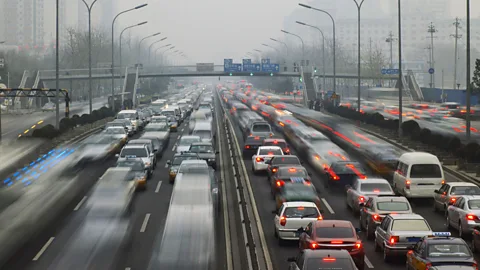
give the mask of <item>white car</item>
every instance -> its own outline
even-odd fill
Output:
[[[201,142],[201,140],[200,136],[191,136],[185,135],[180,138],[180,139],[177,146],[177,151],[175,152],[179,153],[187,151],[189,151],[191,144],[194,143]]]
[[[352,186],[348,185],[346,187],[346,203],[349,208],[353,210],[355,214],[360,213],[361,205],[365,204],[369,197],[380,196],[388,196],[386,195],[396,196],[392,189],[388,181],[384,179],[379,178],[373,179],[359,179],[357,178],[354,182]]]
[[[279,240],[280,244],[284,240],[298,240],[300,235],[298,231],[299,228],[305,228],[308,224],[317,220],[324,220],[320,210],[317,207],[315,203],[309,202],[297,201],[299,202],[284,202],[277,213],[275,210],[274,224],[275,228],[275,235]]]
[[[266,161],[270,160],[273,156],[278,155],[284,155],[284,154],[281,148],[277,146],[260,146],[258,149],[256,154],[252,156],[252,170],[255,174],[261,171],[266,171],[269,165],[265,163]]]

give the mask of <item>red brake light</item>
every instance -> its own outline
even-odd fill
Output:
[[[410,189],[411,181],[410,180],[406,180],[405,184],[405,188],[408,189]]]
[[[250,147],[251,146],[247,145],[246,144],[245,149],[249,149]]]
[[[362,244],[359,240],[357,243],[356,241],[355,247],[356,249],[360,249],[362,246]]]
[[[318,246],[318,244],[316,243],[311,243],[310,246],[311,249],[316,249]]]
[[[276,140],[273,141],[274,144],[278,144],[278,141]]]
[[[317,218],[317,220],[323,220],[323,216],[319,215]]]
[[[332,262],[336,261],[336,258],[332,258],[328,257],[330,258],[323,258],[323,261],[328,262]]]
[[[331,241],[331,244],[343,244],[343,241]]]
[[[380,216],[375,214],[375,215],[372,216],[373,220],[376,221],[380,221],[381,219],[381,217]]]
[[[473,214],[467,214],[466,216],[467,220],[475,220],[479,218],[475,215]]]
[[[274,173],[275,173],[279,170],[277,168],[273,168],[272,171]]]
[[[264,160],[264,158],[258,157],[256,158],[256,162],[263,162]]]
[[[285,216],[281,216],[280,219],[280,224],[281,226],[285,226],[287,221]]]
[[[284,181],[280,180],[277,180],[276,183],[277,187],[280,187],[284,185],[285,184]]]
[[[455,203],[456,199],[457,198],[453,197],[451,199],[450,197],[450,202],[453,203]]]
[[[258,136],[257,136],[253,139],[258,140],[261,138]]]
[[[268,152],[267,155],[274,155],[274,153],[272,152]]]
[[[395,244],[395,243],[399,242],[399,236],[391,236],[389,240],[389,241],[391,244]]]
[[[290,153],[290,152],[289,148],[285,148],[285,153]]]
[[[381,191],[378,189],[374,189],[373,192],[378,193]]]
[[[287,171],[292,172],[296,172],[296,169],[295,168],[291,168]]]
[[[358,198],[359,202],[364,202],[365,200],[366,199],[362,196],[361,196]]]

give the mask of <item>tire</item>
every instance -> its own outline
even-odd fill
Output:
[[[446,216],[446,228],[448,229],[452,229],[452,227],[450,223],[450,219],[447,213]]]
[[[374,239],[374,232],[370,232],[370,228],[369,230],[370,227],[368,223],[367,223],[365,231],[366,231],[366,234],[367,240],[371,240]]]
[[[465,239],[466,237],[465,233],[464,233],[462,225],[460,221],[459,222],[459,227],[458,231],[459,235],[459,238]]]

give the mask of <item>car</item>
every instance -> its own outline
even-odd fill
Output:
[[[278,172],[279,167],[284,166],[301,166],[302,164],[298,157],[293,155],[289,155],[287,156],[284,155],[280,156],[273,156],[270,160],[266,162],[268,165],[267,171],[268,175],[268,180],[271,181],[272,176],[276,173]]]
[[[338,185],[343,186],[347,184],[352,185],[356,179],[367,179],[366,172],[360,163],[351,161],[336,161],[330,166],[326,169],[326,173],[327,177],[326,184],[327,186]]]
[[[465,182],[449,182],[442,185],[439,189],[434,191],[434,210],[436,211],[440,210],[445,212],[450,204],[454,204],[456,200],[459,196],[466,195],[480,195],[480,188],[476,184]]]
[[[77,152],[76,155],[78,159],[77,162],[92,162],[101,161],[107,158],[112,156],[114,154],[119,152],[124,143],[123,138],[116,137],[102,133],[92,136],[86,139]]]
[[[158,157],[161,157],[165,148],[165,147],[164,143],[157,137],[147,135],[149,134],[143,134],[139,139],[139,140],[144,141],[149,141],[152,143],[153,147],[153,151],[156,155],[158,161]]]
[[[168,118],[168,122],[170,129],[170,131],[175,132],[179,131],[178,130],[179,122],[177,118],[173,116],[169,116]]]
[[[191,144],[194,143],[201,142],[201,140],[200,136],[195,136],[183,135],[180,139],[177,145],[176,152],[179,153],[187,151],[189,151]]]
[[[156,116],[152,116],[150,123],[154,124],[159,123],[169,124],[168,123],[168,118],[165,116],[158,115]]]
[[[217,168],[216,158],[216,154],[215,149],[214,149],[212,144],[208,142],[197,142],[191,144],[189,150],[187,151],[192,152],[198,154],[199,158],[206,161],[208,165],[215,169]]]
[[[412,207],[409,202],[405,197],[401,196],[390,196],[387,195],[383,196],[377,196],[368,198],[365,203],[361,203],[360,205],[362,208],[360,212],[359,221],[360,225],[360,229],[364,230],[368,240],[369,239],[373,239],[376,227],[380,225],[384,217],[389,214],[393,213],[404,214],[408,214],[413,213]]]
[[[269,123],[262,120],[263,121],[257,121],[253,122],[250,124],[245,132],[244,137],[245,138],[249,136],[259,136],[267,138],[269,137],[273,137],[274,134],[271,127]]]
[[[321,220],[309,223],[306,227],[297,229],[301,234],[299,238],[299,246],[300,250],[310,249],[315,250],[329,249],[334,250],[342,249],[348,251],[358,269],[363,270],[365,266],[364,260],[365,254],[364,247],[360,237],[358,234],[359,230],[355,228],[351,222],[346,220]]]
[[[396,168],[399,156],[401,155],[398,150],[394,149],[391,145],[373,144],[365,147],[363,152],[363,156],[366,160],[366,164],[371,170],[380,175],[385,176],[390,176]]]
[[[204,160],[198,160],[191,159],[187,160],[183,160],[178,169],[177,174],[174,181],[181,181],[183,178],[188,177],[192,177],[196,178],[201,177],[207,177],[211,182],[210,175],[210,169],[206,161]]]
[[[402,257],[406,255],[411,245],[416,243],[425,236],[433,235],[433,231],[427,221],[421,216],[417,214],[387,214],[384,218],[379,226],[377,226],[375,233],[374,247],[376,252],[383,251],[383,260],[388,263],[392,260],[392,257]]]
[[[169,183],[173,183],[177,174],[179,168],[181,164],[184,160],[200,160],[200,158],[197,153],[187,152],[183,152],[175,154],[172,161],[168,160],[167,161],[166,163],[168,167],[169,175]]]
[[[305,185],[310,186],[315,190],[315,188],[312,184],[311,179],[309,174],[305,168],[297,165],[298,166],[287,166],[279,167],[277,173],[273,174],[271,178],[271,192],[274,197],[278,191],[279,192],[281,188],[287,184],[291,184],[292,183],[296,184],[300,183]]]
[[[170,130],[168,126],[168,125],[161,123],[160,124],[154,123],[156,124],[150,123],[144,129],[144,133],[141,137],[155,137],[159,139],[162,143],[164,147],[168,145],[169,144],[170,136]]]
[[[263,140],[265,139],[264,137],[256,136],[250,136],[245,139],[244,146],[242,153],[243,157],[246,158],[250,157],[251,156],[256,153],[259,147],[262,146]]]
[[[148,177],[149,179],[152,175],[154,170],[154,153],[149,152],[148,147],[145,145],[127,145],[121,150],[120,154],[117,154],[116,157],[118,158],[117,162],[124,161],[122,160],[126,160],[129,158],[141,158],[145,165],[148,171]]]
[[[459,231],[459,237],[466,237],[471,235],[474,229],[480,221],[479,217],[480,215],[480,195],[474,195],[472,196],[465,196],[457,197],[455,203],[451,205],[447,208],[446,215],[446,224],[449,229],[453,228]]]
[[[284,240],[298,240],[300,234],[297,229],[301,227],[305,227],[311,222],[318,220],[323,220],[323,217],[320,211],[315,204],[316,203],[299,201],[297,202],[284,202],[278,211],[274,211],[271,213],[275,214],[274,221],[275,230],[274,235],[279,240],[279,244],[282,245]]]
[[[49,102],[45,104],[42,108],[42,112],[46,112],[53,111],[51,112],[55,111],[56,107],[55,103]]]
[[[110,127],[120,127],[124,128],[124,129],[128,136],[134,135],[133,134],[133,130],[131,130],[127,127],[125,123],[121,122],[109,122],[105,124],[104,129],[105,130]]]
[[[370,179],[355,179],[352,186],[348,185],[346,187],[346,203],[349,208],[352,209],[355,214],[359,213],[361,208],[361,204],[365,203],[369,197],[380,196],[386,195],[391,196],[395,195],[388,181],[384,179],[378,178],[372,178]]]
[[[275,155],[283,155],[283,152],[281,148],[277,146],[260,146],[258,149],[256,154],[252,156],[252,172],[255,174],[262,171],[266,171],[268,169],[268,165],[267,162]]]
[[[467,243],[463,239],[451,237],[451,232],[435,232],[430,236],[425,237],[409,248],[410,250],[406,256],[406,270],[434,269],[441,270],[450,270],[477,269],[477,263]]]
[[[282,150],[284,155],[288,155],[291,154],[290,149],[287,143],[284,139],[280,139],[274,138],[275,139],[270,138],[263,140],[263,146],[279,146]]]
[[[295,257],[290,257],[286,260],[290,263],[289,270],[308,270],[331,269],[354,270],[358,270],[353,260],[348,251],[344,250],[303,250]]]
[[[123,123],[128,129],[128,133],[130,136],[134,134],[138,131],[137,128],[137,126],[133,124],[132,120],[126,119],[116,119],[111,122],[116,123]]]
[[[284,202],[301,201],[314,202],[318,209],[321,209],[320,200],[315,190],[311,187],[307,185],[295,183],[295,184],[284,185],[275,195],[276,207],[277,212]]]
[[[134,139],[136,140],[131,140],[126,144],[129,145],[146,145],[150,153],[155,153],[154,159],[153,160],[154,168],[156,167],[157,161],[157,157],[156,152],[157,154],[158,149],[154,147],[154,144],[152,140],[144,139]]]
[[[109,136],[114,140],[119,140],[124,144],[126,143],[128,139],[128,135],[125,130],[125,129],[119,126],[115,126],[113,127],[109,127],[104,130],[101,134],[104,135]]]
[[[128,176],[128,179],[136,182],[136,186],[137,190],[146,190],[148,170],[146,169],[143,161],[139,158],[126,158],[128,159],[117,162],[116,167],[119,168],[129,168],[131,169]]]

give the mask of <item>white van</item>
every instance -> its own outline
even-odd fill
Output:
[[[135,110],[122,110],[117,114],[116,119],[125,119],[130,120],[133,126],[134,126],[134,130],[135,132],[138,131],[140,125],[139,116],[138,112]]]
[[[398,193],[408,198],[431,198],[435,195],[434,191],[439,189],[445,182],[444,174],[442,166],[439,160],[436,156],[429,153],[421,152],[409,152],[401,155],[399,159],[397,169],[394,173],[393,178],[393,189]]]

